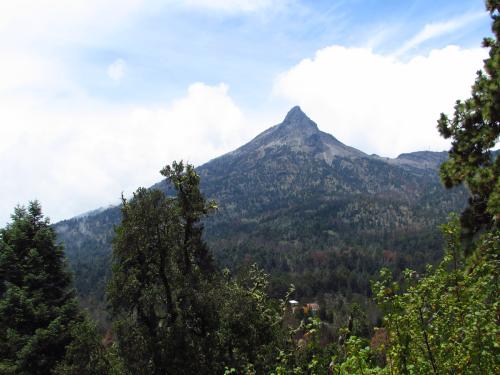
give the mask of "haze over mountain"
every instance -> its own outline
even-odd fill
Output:
[[[308,295],[343,289],[365,294],[369,287],[369,278],[384,264],[399,270],[409,265],[418,267],[439,258],[441,246],[437,226],[444,221],[450,211],[461,211],[468,197],[464,188],[446,192],[439,179],[438,166],[448,157],[446,152],[416,152],[403,154],[394,159],[370,155],[342,143],[333,136],[319,130],[317,125],[297,106],[288,112],[283,122],[268,129],[248,143],[197,168],[205,197],[218,201],[218,210],[206,222],[206,238],[219,263],[232,269],[254,261],[273,274],[279,293],[292,281],[296,283],[299,295]],[[111,207],[57,223],[55,227],[76,275],[77,288],[81,296],[102,299],[105,279],[109,273],[109,259],[113,229],[120,221],[120,207]],[[168,193],[173,192],[165,180],[153,186]],[[314,289],[307,281],[312,272],[316,274]]]

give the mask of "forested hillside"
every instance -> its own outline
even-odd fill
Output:
[[[438,227],[450,212],[460,212],[466,203],[468,193],[462,188],[446,191],[439,179],[438,168],[448,155],[444,152],[418,152],[401,155],[394,159],[371,156],[343,144],[332,136],[319,130],[317,125],[304,114],[299,107],[293,107],[281,123],[269,129],[241,148],[213,160],[195,169],[201,178],[201,188],[206,198],[216,200],[218,209],[205,220],[205,237],[219,265],[233,269],[255,263],[272,275],[272,295],[282,296],[292,282],[296,287],[295,297],[310,299],[332,293],[369,295],[370,281],[383,265],[399,272],[408,266],[422,269],[424,264],[436,262],[441,256],[442,240]],[[76,287],[84,303],[92,305],[103,301],[105,283],[110,273],[110,257],[113,228],[120,220],[120,207],[114,207],[55,224],[55,228],[75,273]],[[162,182],[154,186],[171,195],[174,189]]]

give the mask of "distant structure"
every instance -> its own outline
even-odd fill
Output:
[[[299,304],[299,302],[295,300],[290,300],[289,303],[291,307],[292,311],[292,313],[295,313],[297,308]]]
[[[309,315],[316,316],[318,313],[320,309],[319,305],[316,303],[309,303],[305,305],[303,309],[305,315]]]

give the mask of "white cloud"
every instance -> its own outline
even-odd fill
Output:
[[[36,102],[0,102],[0,144],[0,194],[3,198],[0,203],[0,221],[3,225],[17,203],[23,204],[34,198],[41,200],[45,212],[54,220],[70,217],[80,212],[117,201],[122,191],[129,194],[140,186],[148,186],[162,179],[158,172],[165,164],[182,159],[198,164],[220,155],[240,145],[248,134],[252,132],[238,107],[229,96],[227,86],[223,84],[212,86],[196,82],[189,87],[186,95],[162,107],[111,108],[89,101],[85,106],[74,103],[67,111],[44,108]]]
[[[423,29],[405,43],[403,45],[399,50],[394,53],[397,57],[412,49],[429,40],[452,32],[462,28],[471,23],[487,17],[486,12],[480,12],[478,13],[469,13],[447,21],[434,23],[426,24]]]
[[[127,67],[125,61],[121,59],[117,59],[107,67],[107,74],[109,78],[116,82],[122,81],[121,80],[125,74]]]
[[[53,84],[51,78],[55,77],[58,67],[55,61],[33,54],[26,53],[26,54],[0,51],[0,91],[14,90],[18,90],[28,86],[36,86],[41,87]]]
[[[281,75],[275,82],[274,95],[286,99],[292,104],[300,104],[321,129],[330,133],[346,144],[356,147],[368,153],[375,153],[385,156],[396,156],[400,153],[421,150],[443,150],[449,147],[448,143],[439,136],[435,126],[441,112],[451,113],[455,100],[468,97],[475,77],[475,72],[482,67],[482,59],[486,57],[487,51],[483,49],[463,49],[453,46],[431,51],[427,56],[417,56],[405,63],[394,57],[376,54],[369,49],[332,46],[318,51],[313,59],[306,59]]]

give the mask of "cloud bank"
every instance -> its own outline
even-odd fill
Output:
[[[245,135],[251,131],[240,110],[229,96],[227,86],[223,84],[211,86],[201,83],[195,83],[190,86],[184,96],[160,107],[105,108],[90,101],[84,108],[73,107],[68,111],[43,109],[34,104],[0,105],[1,122],[8,126],[0,126],[0,169],[1,193],[4,198],[0,202],[1,221],[3,226],[16,204],[24,204],[35,198],[41,201],[47,214],[54,220],[60,220],[91,209],[118,202],[121,191],[128,195],[139,186],[149,186],[163,178],[157,173],[163,165],[181,159],[198,164],[227,152],[240,145]]]
[[[367,152],[394,157],[401,153],[419,150],[443,150],[449,148],[449,143],[440,137],[435,129],[440,112],[451,113],[456,100],[468,97],[477,72],[482,66],[482,59],[486,58],[488,52],[483,49],[464,49],[454,46],[433,50],[425,56],[416,56],[407,61],[403,61],[393,56],[380,55],[369,49],[332,46],[317,51],[313,59],[305,59],[278,77],[274,86],[274,95],[300,105],[319,125],[321,129],[332,134],[345,143]]]

